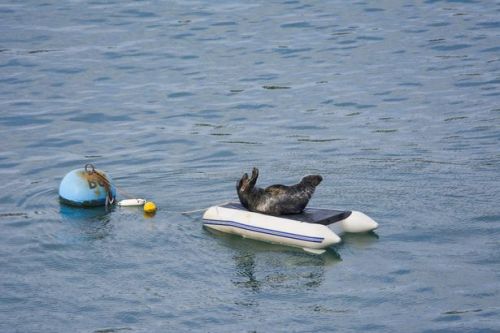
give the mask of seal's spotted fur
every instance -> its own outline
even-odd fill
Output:
[[[253,168],[251,179],[246,172],[241,179],[237,182],[236,188],[241,204],[250,211],[272,215],[298,214],[303,211],[313,194],[317,185],[322,181],[321,175],[311,175],[303,177],[301,182],[293,186],[277,185],[273,185],[263,189],[255,186],[259,172],[257,168]]]

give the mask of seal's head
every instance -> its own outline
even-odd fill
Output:
[[[247,173],[245,173],[239,181],[236,187],[238,192],[246,192],[249,190],[250,186],[249,178]]]
[[[313,186],[314,187],[318,186],[321,182],[322,180],[322,176],[318,175],[310,175],[305,177],[304,177],[301,182],[304,184]]]

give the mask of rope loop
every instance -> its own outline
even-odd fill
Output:
[[[95,168],[93,164],[87,163],[89,164],[86,164],[84,168],[86,172],[90,175],[95,173],[96,172]],[[90,167],[90,171],[89,169]]]

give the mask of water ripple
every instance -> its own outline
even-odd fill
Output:
[[[0,257],[0,331],[84,331],[88,332],[157,331],[167,323],[171,331],[269,331],[287,321],[289,331],[330,332],[333,326],[324,318],[335,316],[335,330],[387,332],[409,327],[428,332],[444,330],[491,331],[498,327],[498,210],[500,157],[498,153],[499,87],[498,7],[492,2],[465,1],[385,2],[304,2],[296,0],[273,2],[179,2],[139,1],[127,4],[100,0],[87,2],[6,2],[0,6],[0,106],[0,175],[1,210]],[[254,165],[261,169],[259,184],[292,183],[306,174],[319,173],[324,177],[310,205],[363,211],[381,223],[377,234],[343,235],[343,243],[316,257],[301,250],[212,233],[202,227],[202,211],[210,205],[236,199],[235,182]],[[57,187],[65,174],[90,162],[110,173],[120,190],[155,201],[159,209],[153,217],[143,214],[141,208],[79,209],[59,204]],[[388,313],[392,320],[380,321]]]

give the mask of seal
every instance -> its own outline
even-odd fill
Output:
[[[310,175],[303,177],[299,183],[292,186],[280,185],[272,185],[264,189],[255,186],[260,171],[254,167],[250,179],[246,172],[236,184],[237,193],[240,201],[243,206],[250,211],[271,215],[275,215],[298,214],[302,212],[308,203],[316,188],[322,180],[321,175]]]

